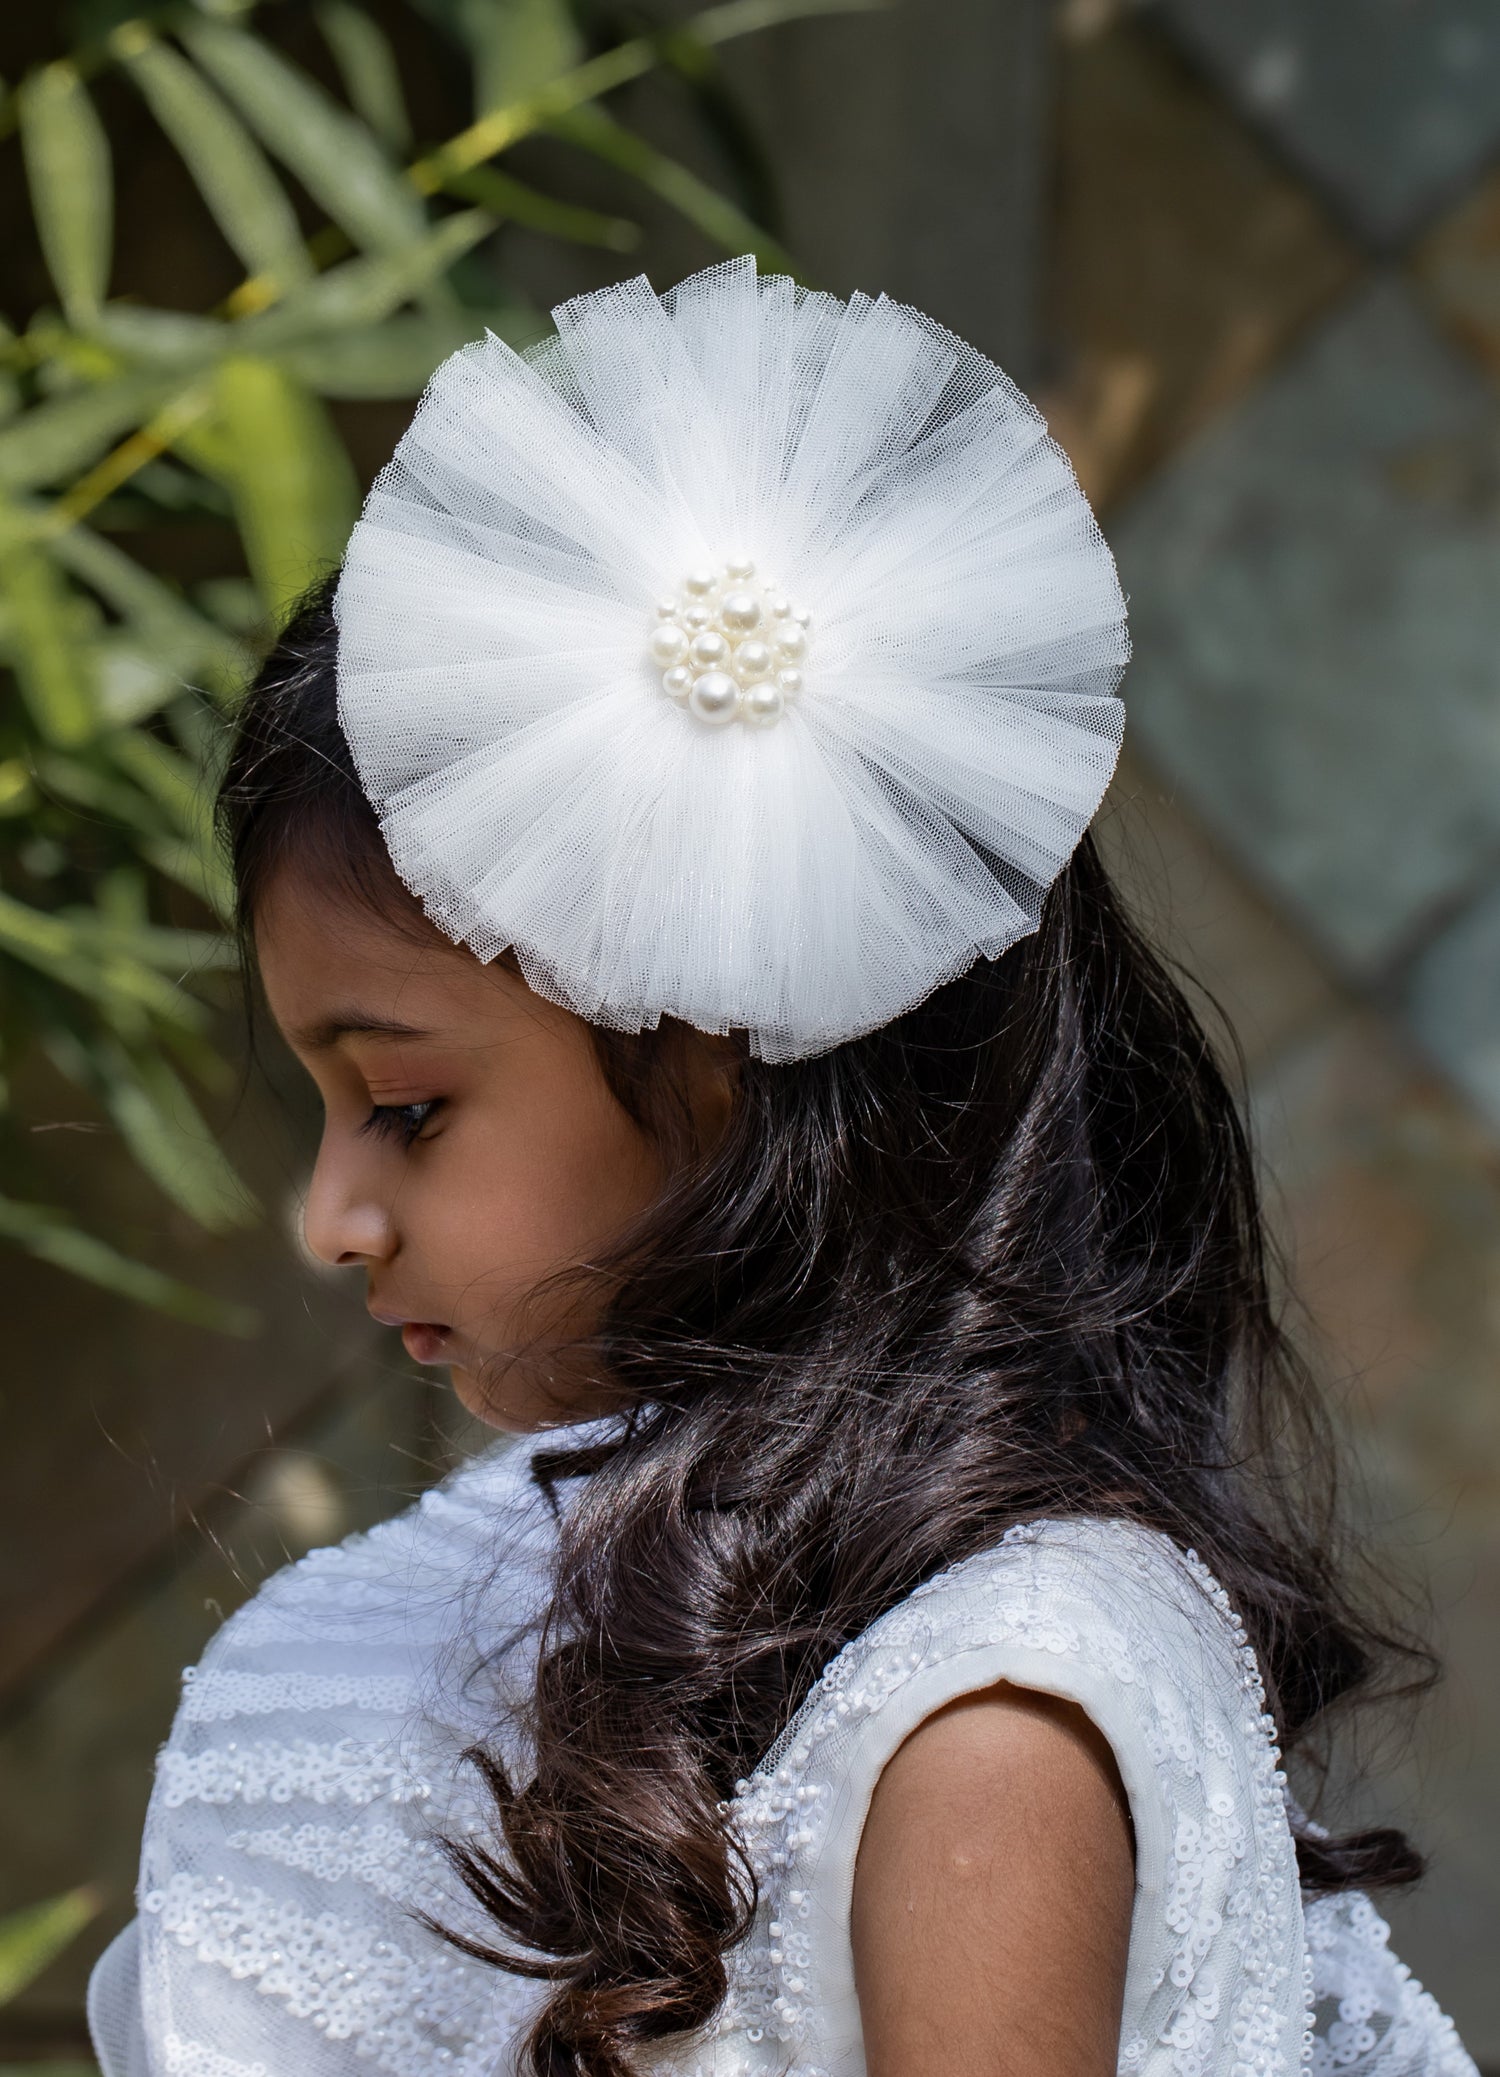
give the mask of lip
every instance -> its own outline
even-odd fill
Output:
[[[381,1325],[400,1330],[404,1348],[411,1359],[422,1365],[450,1365],[455,1361],[450,1348],[452,1329],[445,1324],[421,1321],[368,1304],[369,1315]]]

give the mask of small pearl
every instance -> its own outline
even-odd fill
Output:
[[[727,663],[730,653],[730,645],[727,638],[715,629],[709,628],[695,635],[692,640],[690,651],[693,662],[703,670],[721,667]]]
[[[670,620],[676,616],[678,609],[678,602],[672,598],[665,598],[658,601],[656,611],[658,618],[662,620]]]
[[[731,677],[720,671],[711,671],[695,678],[687,703],[692,712],[704,722],[716,725],[728,722],[735,718],[739,697],[739,688]]]
[[[735,582],[747,582],[755,575],[755,565],[748,556],[738,555],[726,561],[724,568],[725,574],[728,579]]]
[[[782,623],[775,628],[773,636],[774,645],[779,656],[790,662],[800,662],[805,655],[807,647],[807,637],[801,626],[795,620],[789,623]]]
[[[739,632],[750,632],[760,623],[760,602],[754,594],[746,591],[736,591],[725,594],[721,604],[719,617],[726,628]]]
[[[742,700],[742,709],[746,720],[753,725],[768,726],[780,719],[784,709],[784,697],[778,686],[770,681],[762,680],[746,690]]]
[[[778,595],[771,598],[768,602],[768,611],[771,617],[778,620],[784,620],[790,618],[792,614],[791,602],[784,596]]]
[[[793,620],[804,629],[810,628],[811,622],[811,614],[806,608],[798,607],[793,609],[792,616]]]
[[[670,620],[659,625],[653,630],[650,640],[650,652],[653,660],[664,668],[673,665],[682,659],[687,649],[688,639],[682,627]]]
[[[785,696],[791,698],[801,693],[804,685],[804,676],[802,671],[795,667],[788,667],[777,671],[776,681]]]
[[[734,674],[743,685],[768,676],[775,660],[766,641],[752,637],[738,644],[734,657]]]
[[[716,572],[705,566],[700,566],[689,572],[685,580],[685,589],[691,594],[701,597],[706,596],[714,590],[717,582]]]
[[[685,627],[695,632],[706,628],[712,623],[713,615],[709,607],[699,601],[685,606],[679,617]]]
[[[662,681],[663,687],[670,697],[679,702],[684,701],[691,689],[694,676],[692,669],[686,664],[678,664],[665,672]]]

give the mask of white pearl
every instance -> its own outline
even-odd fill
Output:
[[[810,628],[811,622],[811,614],[806,608],[798,607],[793,609],[792,616],[793,620],[804,629]]]
[[[794,622],[780,624],[774,629],[773,640],[778,655],[790,662],[800,662],[805,655],[807,647],[807,637],[801,626]]]
[[[704,671],[724,666],[729,661],[730,645],[727,638],[717,630],[710,628],[695,635],[691,643],[690,653],[694,664]]]
[[[657,617],[662,620],[670,620],[676,616],[678,609],[678,602],[672,598],[664,598],[658,601],[656,609]]]
[[[678,664],[665,672],[662,681],[663,687],[670,697],[679,702],[684,701],[691,689],[694,673],[688,664]]]
[[[711,671],[696,678],[688,697],[688,706],[697,717],[707,723],[716,725],[734,720],[740,695],[739,688],[731,677],[720,671]]]
[[[742,709],[745,719],[753,725],[768,726],[780,719],[784,709],[784,697],[778,685],[763,679],[747,689],[742,698]]]
[[[734,657],[734,674],[743,685],[768,676],[774,662],[771,650],[766,642],[756,637],[752,637],[738,644]]]
[[[786,667],[777,672],[776,681],[784,694],[789,698],[794,697],[802,692],[804,684],[804,673],[796,667]]]
[[[656,626],[650,637],[650,651],[652,658],[659,666],[668,667],[680,661],[686,652],[688,639],[682,627],[672,620]]]
[[[726,578],[736,582],[747,582],[755,575],[755,565],[748,556],[738,555],[727,560],[724,567]]]
[[[689,593],[699,597],[706,596],[714,590],[717,580],[716,572],[705,566],[699,566],[688,573],[685,582],[685,588]]]
[[[759,624],[761,613],[759,600],[753,593],[746,591],[735,591],[725,594],[720,607],[720,619],[725,627],[738,632],[749,632]]]
[[[790,618],[792,613],[791,602],[784,596],[778,595],[771,598],[768,602],[767,610],[772,618],[782,620]]]
[[[695,602],[686,606],[679,616],[683,625],[690,630],[697,631],[707,628],[712,623],[713,615],[708,606],[700,602]]]

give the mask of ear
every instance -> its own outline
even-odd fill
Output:
[[[726,1129],[740,1085],[742,1053],[736,1039],[685,1028],[684,1088],[703,1149],[712,1149]]]

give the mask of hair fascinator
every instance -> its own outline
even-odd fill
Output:
[[[1109,551],[1069,465],[1034,408],[994,364],[919,312],[890,300],[811,293],[742,259],[698,273],[658,299],[643,277],[559,306],[555,337],[518,355],[491,334],[441,364],[355,527],[336,594],[339,717],[397,873],[440,930],[487,962],[509,946],[533,989],[596,1023],[636,1031],[668,1013],[706,1031],[746,1028],[753,1053],[771,1063],[809,1056],[876,1028],[1037,927],[1041,903],[1098,806],[1118,756],[1124,712],[1115,692],[1128,653],[1123,600]]]

